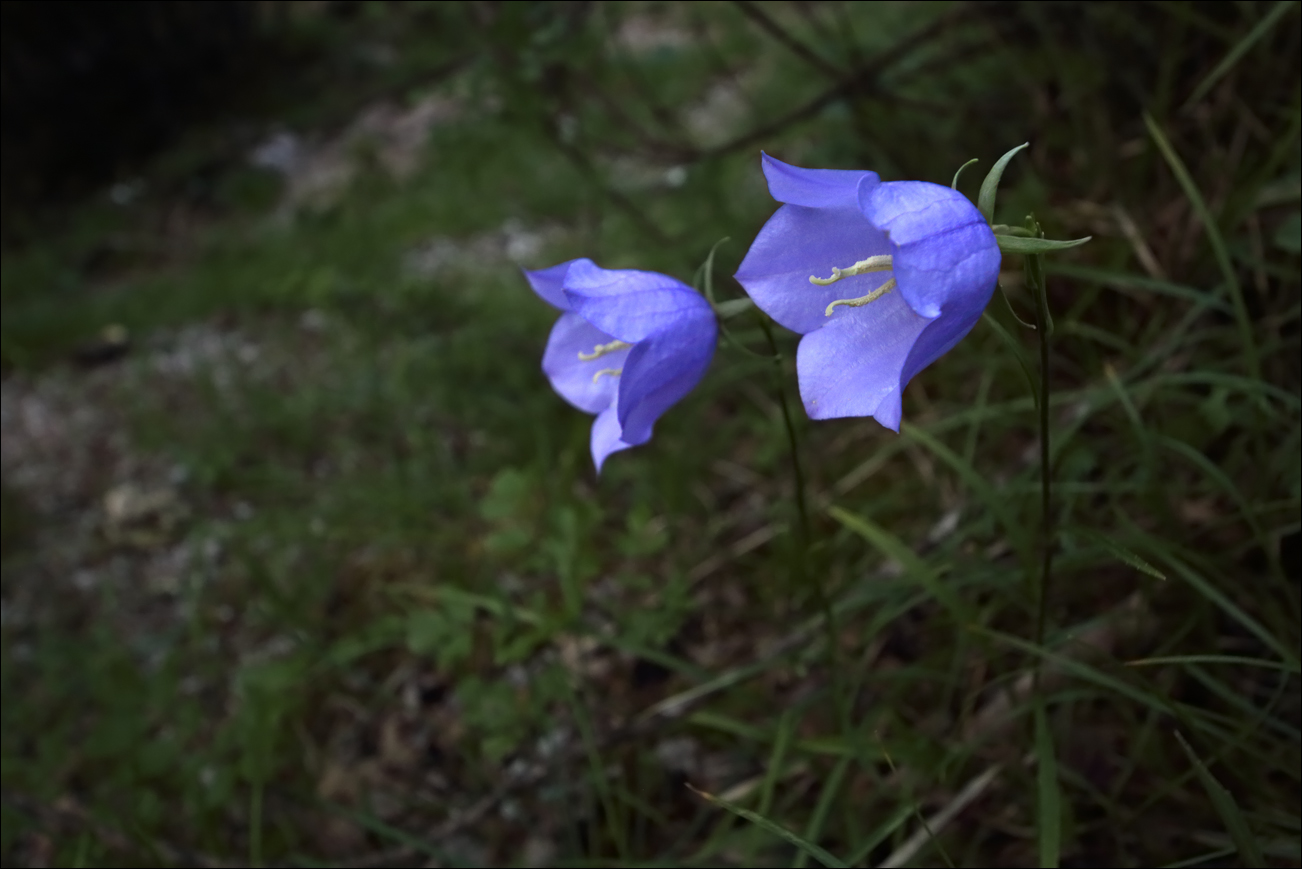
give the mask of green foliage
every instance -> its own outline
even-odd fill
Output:
[[[393,849],[448,865],[906,865],[1189,865],[1218,858],[1295,862],[1298,844],[1298,542],[1302,473],[1298,356],[1297,4],[1015,4],[440,4],[287,11],[282,37],[305,58],[251,115],[342,153],[348,180],[316,197],[201,135],[161,158],[131,206],[91,201],[4,258],[0,344],[6,378],[0,734],[6,863],[357,863]],[[909,387],[899,436],[863,419],[796,424],[812,535],[802,536],[770,345],[729,275],[774,207],[757,168],[760,148],[792,162],[943,182],[972,153],[986,160],[1029,138],[1027,152],[997,162],[1001,215],[1035,214],[1050,238],[1094,237],[1090,245],[1047,255],[1044,282],[1056,329],[1046,378],[1023,320],[1038,280],[1009,255],[989,317]],[[599,480],[589,469],[589,419],[551,394],[538,363],[553,316],[517,273],[575,257],[693,277],[727,315],[728,338],[700,389],[660,421],[652,443],[614,456]],[[408,175],[387,167],[388,132],[354,119],[419,109],[431,128]],[[114,522],[105,497],[127,482],[166,489],[185,510]],[[1034,639],[1044,526],[1054,558],[1043,642]],[[92,368],[98,336],[118,324],[131,336],[127,358]],[[1051,421],[1052,515],[1042,515],[1039,410]],[[795,336],[775,334],[785,386],[792,387]],[[1031,229],[1002,227],[1009,243],[1033,241]],[[975,197],[993,215],[993,187]]]

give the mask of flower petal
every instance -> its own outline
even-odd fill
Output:
[[[807,169],[784,163],[762,152],[762,167],[769,186],[770,193],[776,201],[799,206],[825,208],[858,208],[858,187],[867,178],[870,184],[878,184],[879,178],[876,173],[864,170]]]
[[[673,328],[686,318],[703,317],[713,319],[713,314],[706,300],[685,284],[663,274],[634,270],[605,270],[588,261],[576,261],[567,274],[564,283],[566,295],[573,309],[595,326],[623,341],[637,343],[656,333]]]
[[[982,315],[985,305],[978,308],[969,308],[958,310],[948,307],[943,314],[931,322],[914,343],[901,372],[900,381],[902,385],[906,384],[918,373],[952,348],[970,332]]]
[[[654,334],[636,345],[629,354],[621,380],[617,405],[623,440],[631,444],[640,444],[650,439],[655,422],[664,412],[694,388],[709,367],[717,341],[717,322],[707,307],[705,314],[683,319],[672,328]]]
[[[600,472],[607,457],[613,453],[634,446],[621,440],[621,431],[615,408],[612,406],[598,414],[594,422],[591,432],[590,449],[597,472]]]
[[[932,321],[916,314],[898,293],[890,293],[863,307],[853,309],[845,316],[834,318],[823,328],[808,334],[801,340],[797,355],[797,370],[801,395],[808,414],[813,419],[865,416],[875,416],[882,425],[897,431],[901,415],[902,372],[916,341]]]
[[[546,269],[536,270],[521,270],[532,288],[543,300],[562,311],[571,311],[571,305],[565,296],[562,284],[569,267],[576,263],[591,263],[591,260],[584,258],[564,262]]]
[[[895,276],[901,293],[915,311],[925,317],[935,317],[958,302],[966,310],[977,305],[984,310],[997,280],[1002,256],[992,231],[971,201],[953,189],[927,182],[904,181],[872,185],[860,183],[859,198],[863,214],[873,225],[889,234]]]
[[[886,235],[874,228],[857,208],[816,208],[784,204],[769,220],[757,236],[735,276],[758,306],[781,325],[804,335],[830,322],[824,310],[834,300],[862,297],[891,277],[887,271],[849,277],[827,286],[811,284],[810,276],[831,277],[833,267],[846,268],[867,257],[891,253]],[[846,310],[838,307],[833,314],[833,319]]]
[[[599,345],[608,343],[616,339],[591,325],[578,314],[566,313],[559,318],[553,327],[544,353],[542,367],[555,391],[574,407],[589,413],[599,413],[614,405],[618,377],[602,376],[594,380],[594,375],[604,369],[619,369],[623,367],[630,352],[627,348],[606,354],[594,360],[584,361],[579,359],[579,352],[590,353]]]

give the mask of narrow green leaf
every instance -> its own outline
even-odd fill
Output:
[[[1188,98],[1185,104],[1186,108],[1202,99],[1211,89],[1218,82],[1229,72],[1257,41],[1263,37],[1295,4],[1296,0],[1282,0],[1237,43],[1231,49],[1218,65],[1206,77]]]
[[[1089,529],[1081,529],[1082,535],[1103,547],[1120,561],[1148,575],[1160,580],[1166,580],[1166,576],[1148,562],[1130,550],[1103,534]]]
[[[795,709],[789,707],[780,718],[777,732],[769,762],[760,790],[759,813],[763,814],[768,812],[771,806],[774,788],[783,771],[788,750],[794,738],[799,719]]]
[[[699,270],[702,280],[705,296],[712,306],[716,305],[713,284],[713,268],[716,251],[721,245],[729,241],[731,237],[724,237],[715,242]]]
[[[826,781],[818,802],[806,828],[805,835],[806,840],[815,841],[820,837],[828,815],[841,789],[842,783],[852,761],[851,756],[845,756],[839,761]],[[808,854],[801,852],[793,863],[793,869],[803,869],[807,863]]]
[[[1179,731],[1174,731],[1174,735],[1193,765],[1199,779],[1210,798],[1240,856],[1241,862],[1246,866],[1257,867],[1265,865],[1263,856],[1259,847],[1233,797],[1211,773]]]
[[[1003,527],[1011,545],[1022,554],[1028,553],[1026,531],[1008,509],[1008,498],[996,492],[984,476],[926,430],[905,421],[901,426],[901,434],[923,446],[957,473],[967,487],[985,506]]]
[[[1252,325],[1237,275],[1218,225],[1187,169],[1158,124],[1149,113],[1144,113],[1144,120],[1150,134],[1204,226],[1210,246],[1228,288],[1239,329],[1250,377],[1260,378],[1260,365]]]
[[[996,236],[1013,236],[1031,238],[1038,237],[1035,233],[1024,227],[1006,224],[994,224],[990,227]]]
[[[1237,622],[1268,646],[1284,661],[1296,665],[1299,661],[1297,653],[1291,650],[1278,638],[1273,635],[1259,622],[1251,616],[1205,578],[1171,553],[1157,546],[1155,541],[1151,541],[1154,556],[1165,563],[1211,602],[1223,610],[1225,614]]]
[[[1037,254],[1070,249],[1085,244],[1091,240],[1092,236],[1067,241],[1025,237],[1010,235],[996,235],[996,239],[1001,251],[1007,254]]]
[[[1003,300],[1008,311],[1016,322],[1020,325],[1034,331],[1037,326],[1024,320],[1018,315],[1006,293],[1001,285],[996,284],[996,292]]]
[[[973,158],[960,166],[955,173],[951,185],[951,189],[957,189],[957,185],[960,177],[964,170],[975,163],[979,162],[979,158]]]
[[[993,224],[998,186],[1007,165],[1016,154],[1029,146],[1029,141],[1008,151],[996,162],[984,180],[981,186],[978,199],[978,209],[988,222]]]
[[[916,813],[916,807],[909,805],[905,805],[900,807],[882,824],[871,833],[867,837],[850,856],[846,861],[852,866],[857,866],[863,863],[868,855],[891,836],[906,821]]]
[[[1163,656],[1140,659],[1125,662],[1126,666],[1134,667],[1179,664],[1223,664],[1256,667],[1294,673],[1302,673],[1302,668],[1297,663],[1272,661],[1241,656],[1206,654],[1194,654],[1192,655],[1181,655]]]
[[[851,513],[837,506],[833,506],[828,509],[829,514],[846,527],[863,537],[882,554],[902,565],[907,575],[916,579],[930,595],[948,609],[954,617],[964,622],[971,621],[969,607],[955,595],[951,587],[939,581],[936,571],[925,563],[917,554],[894,535],[871,520]]]
[[[1037,697],[1035,712],[1035,750],[1037,758],[1037,789],[1038,799],[1037,822],[1040,866],[1049,869],[1058,869],[1061,846],[1061,798],[1055,750],[1042,697]]]
[[[763,816],[693,787],[689,783],[688,788],[711,803],[718,806],[782,839],[830,869],[848,869],[848,865],[814,843],[810,842]]]
[[[1036,408],[1039,404],[1039,377],[1037,368],[1033,365],[1025,349],[1011,332],[993,316],[988,311],[983,314],[983,319],[995,332],[1013,355],[1026,381]]]

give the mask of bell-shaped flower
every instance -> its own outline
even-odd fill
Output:
[[[958,191],[924,181],[882,182],[874,172],[797,168],[763,155],[763,167],[772,197],[784,203],[760,231],[735,276],[758,306],[780,324],[803,335],[796,356],[801,397],[811,419],[872,416],[888,428],[899,431],[902,391],[912,377],[960,341],[978,321],[995,288],[1002,256],[993,232],[976,207]]]
[[[598,472],[609,454],[649,441],[656,420],[700,381],[711,361],[717,341],[717,322],[709,303],[690,287],[668,276],[648,271],[602,269],[585,257],[524,274],[535,292],[562,313],[551,332],[541,365],[555,391],[574,407],[597,416],[591,432],[591,453]]]

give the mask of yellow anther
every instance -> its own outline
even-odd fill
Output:
[[[592,381],[595,385],[601,376],[606,375],[613,377],[619,376],[622,372],[622,368],[616,369],[607,368],[600,370],[594,374]]]
[[[580,361],[591,361],[613,352],[633,346],[625,341],[616,340],[605,344],[597,344],[590,353],[579,352],[578,357]]]
[[[811,283],[821,286],[827,286],[844,278],[867,273],[892,270],[892,255],[879,255],[857,262],[851,267],[844,269],[833,267],[831,278],[821,278],[811,275],[809,279]]]
[[[860,307],[874,301],[889,292],[896,287],[896,280],[891,278],[869,294],[859,298],[836,300],[830,303],[825,310],[825,315],[829,317],[837,306]]]

